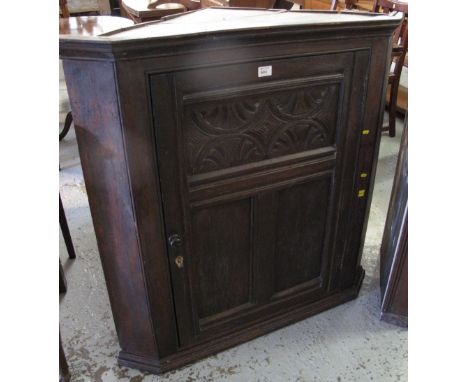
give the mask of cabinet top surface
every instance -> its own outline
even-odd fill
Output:
[[[215,32],[267,29],[268,30],[291,26],[311,26],[311,28],[322,26],[344,27],[353,25],[380,24],[393,24],[402,18],[400,14],[387,15],[367,13],[326,11],[293,11],[277,10],[218,8],[206,8],[198,11],[188,12],[175,17],[169,17],[164,20],[139,24],[100,35],[97,39],[115,41],[124,40],[157,39],[190,35],[209,34]],[[71,37],[61,35],[60,39],[67,39]]]

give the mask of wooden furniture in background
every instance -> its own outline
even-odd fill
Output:
[[[65,354],[63,349],[60,332],[59,333],[59,382],[69,382],[71,377],[70,374],[68,365]]]
[[[154,1],[151,1],[148,6],[149,10],[150,9],[161,12],[159,17],[163,17],[179,13],[186,12],[187,8],[182,4],[177,2],[173,2],[172,0],[158,0]]]
[[[263,8],[267,8],[265,9],[273,8],[274,4],[275,4],[275,0],[229,0],[229,5],[227,6],[234,7],[244,7]]]
[[[63,268],[63,267],[59,258],[59,294],[65,293],[67,290],[67,283]]]
[[[366,12],[373,12],[374,6],[374,0],[292,0],[297,4],[301,5],[305,9],[311,9],[334,10],[352,10]]]
[[[111,14],[115,16],[121,16],[120,11],[120,1],[118,0],[109,0],[110,7],[111,11]]]
[[[338,9],[339,1],[337,0],[294,0],[294,3],[299,4],[304,9],[325,10],[336,10]]]
[[[59,0],[59,4],[61,17],[80,16],[103,15],[110,15],[111,11],[111,5],[109,0],[82,1],[80,0]]]
[[[119,364],[159,373],[168,371],[310,316],[356,297],[365,272],[360,265],[376,167],[392,33],[402,20],[400,16],[224,8],[208,8],[159,22],[142,24],[94,38],[79,40],[61,36],[60,51],[70,96],[85,183],[120,346]]]
[[[400,83],[398,89],[398,93],[396,103],[396,112],[401,116],[399,117],[404,117],[406,113],[408,110],[408,91],[407,84],[402,84],[401,77],[400,79]],[[391,89],[389,86],[387,89],[386,100],[388,106],[390,102],[391,93]],[[405,68],[403,68],[402,73],[404,69]]]
[[[407,67],[408,33],[407,29],[408,17],[408,1],[402,0],[345,0],[346,8],[359,11],[379,12],[390,13],[388,12],[399,11],[405,13],[405,20],[401,27],[395,32],[394,39],[394,50],[392,54],[392,64],[389,76],[389,84],[386,98],[389,110],[389,125],[383,127],[383,131],[388,131],[391,137],[395,136],[396,113],[405,114],[408,109],[408,89],[400,85],[401,73],[405,65]]]
[[[373,0],[373,5],[372,12],[379,13],[377,12],[382,12],[387,14],[392,11],[396,2],[392,0]]]
[[[373,12],[382,12],[387,14],[394,11],[402,12],[405,14],[405,18],[403,22],[395,32],[393,38],[392,61],[392,65],[388,79],[389,91],[389,98],[388,102],[389,112],[389,125],[382,127],[384,131],[389,131],[390,138],[395,136],[397,107],[397,103],[399,88],[401,74],[405,61],[406,56],[408,49],[408,3],[395,0],[374,0]]]
[[[59,223],[62,234],[67,250],[68,255],[70,259],[75,259],[76,255],[72,240],[69,229],[68,224],[63,206],[60,195],[59,193]],[[63,268],[59,258],[59,293],[65,293],[67,289],[67,284]]]
[[[61,199],[60,194],[59,195],[59,222],[62,233],[64,239],[70,260],[76,258],[76,254],[75,253],[73,244],[68,225],[65,213]]]
[[[99,14],[102,15],[111,15],[112,6],[111,8],[111,6],[113,2],[112,0],[98,0],[99,8]]]
[[[369,12],[373,12],[374,4],[374,0],[344,0],[346,10],[347,9],[351,9],[359,11]]]
[[[68,112],[65,118],[64,125],[61,132],[59,134],[59,141],[61,141],[68,133],[71,127],[73,121],[72,117],[71,112]],[[59,0],[60,14],[59,16],[62,18],[66,18],[70,17],[70,13],[68,9],[67,2],[67,0]]]
[[[275,4],[275,0],[201,0],[201,8],[210,7],[236,7],[255,8],[259,8],[268,9],[273,8]]]
[[[59,141],[61,141],[68,133],[70,129],[73,122],[73,120],[71,112],[68,112],[66,115],[63,128],[62,129],[59,134]]]
[[[382,300],[381,315],[381,319],[401,326],[408,326],[408,146],[407,117],[403,132],[400,150],[391,198],[386,221],[381,249],[380,279]]]
[[[78,16],[59,20],[59,35],[61,36],[65,35],[74,36],[86,36],[90,37],[95,36],[134,25],[132,21],[126,18],[111,16]]]
[[[158,20],[165,16],[167,16],[191,10],[199,9],[201,5],[200,0],[157,0],[150,3],[148,0],[120,0],[120,7],[121,15],[130,19],[137,23]]]

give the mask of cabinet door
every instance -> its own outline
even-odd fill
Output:
[[[349,201],[356,162],[361,108],[368,61],[368,50],[209,67],[150,76],[156,145],[174,297],[180,344],[182,346],[229,332],[316,301],[337,290],[339,283],[337,277],[345,240],[346,207]]]

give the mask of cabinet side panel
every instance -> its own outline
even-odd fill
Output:
[[[156,356],[156,351],[141,261],[125,154],[116,87],[114,65],[106,62],[64,60],[63,64],[74,121],[80,156],[95,232],[117,332],[122,350],[132,354],[150,357]]]

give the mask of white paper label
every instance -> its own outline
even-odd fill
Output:
[[[272,76],[272,66],[261,66],[263,67],[258,67],[258,77]]]

